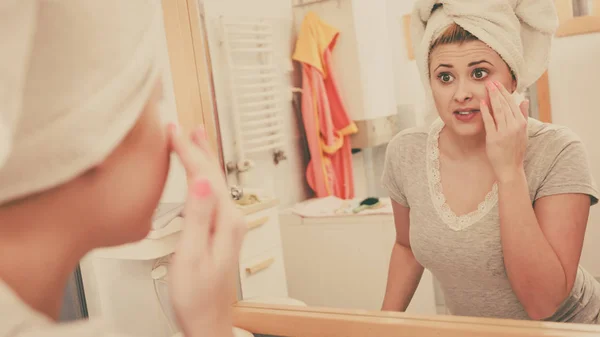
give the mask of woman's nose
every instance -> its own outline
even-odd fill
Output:
[[[473,93],[472,89],[469,84],[464,81],[458,81],[454,97],[455,100],[460,103],[467,102],[471,99],[473,98]]]

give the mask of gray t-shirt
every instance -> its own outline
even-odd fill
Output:
[[[505,269],[501,244],[497,184],[492,188],[476,210],[466,215],[456,216],[445,202],[440,182],[438,137],[445,124],[438,118],[431,126],[406,130],[397,135],[388,145],[382,183],[392,199],[402,205],[410,208],[410,241],[413,253],[418,262],[433,273],[440,283],[447,307],[451,314],[468,316],[519,319],[530,319],[511,288]],[[541,197],[564,193],[582,193],[590,195],[593,204],[598,203],[598,193],[592,177],[585,147],[576,135],[567,128],[529,119],[528,142],[524,163],[532,203]],[[600,323],[600,284],[580,266],[571,294],[550,320],[562,322]]]

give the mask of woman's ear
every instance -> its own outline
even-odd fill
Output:
[[[511,93],[514,93],[516,90],[517,86],[517,82],[515,78],[513,76],[512,82]]]

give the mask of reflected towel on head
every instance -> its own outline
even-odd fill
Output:
[[[158,81],[161,72],[156,44],[160,36],[161,20],[160,2],[153,0],[58,0],[54,1],[9,1],[0,6],[0,30],[7,52],[0,59],[1,87],[4,95],[0,101],[0,204],[60,185],[102,162],[118,145],[135,124]]]
[[[430,47],[433,41],[442,34],[447,27],[454,23],[468,31],[497,52],[504,60],[512,70],[517,80],[517,92],[522,93],[540,77],[546,70],[549,62],[551,42],[558,25],[558,20],[553,0],[418,0],[414,8],[411,19],[411,36],[415,52],[415,56],[427,94],[431,97],[431,89],[429,83],[429,71],[428,67]]]

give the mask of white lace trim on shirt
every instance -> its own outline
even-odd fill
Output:
[[[443,222],[450,228],[455,231],[464,230],[483,218],[496,204],[498,200],[498,187],[496,182],[483,200],[478,206],[476,210],[464,215],[458,216],[454,213],[446,202],[441,181],[439,153],[439,135],[444,126],[443,121],[438,118],[432,125],[428,134],[427,147],[427,167],[426,165],[430,192],[433,204]]]

